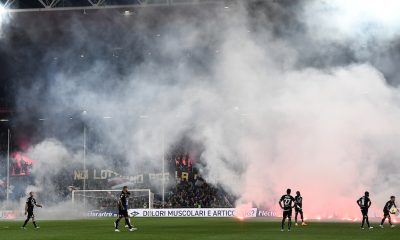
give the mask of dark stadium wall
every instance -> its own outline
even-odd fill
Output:
[[[400,153],[398,149],[400,112],[398,94],[398,69],[394,64],[399,57],[397,35],[387,29],[399,29],[385,23],[365,26],[358,21],[352,23],[352,31],[330,20],[329,16],[339,21],[337,7],[327,8],[325,1],[271,1],[242,3],[228,6],[201,6],[142,8],[127,16],[119,10],[85,12],[19,13],[1,28],[1,56],[11,63],[12,68],[4,69],[11,77],[7,82],[15,93],[16,125],[31,122],[33,133],[32,147],[25,154],[38,162],[32,169],[36,182],[25,190],[40,190],[43,201],[55,206],[66,199],[53,194],[57,189],[52,180],[66,170],[82,166],[83,128],[106,146],[103,153],[88,151],[86,160],[88,165],[122,166],[126,173],[141,171],[160,171],[163,152],[184,137],[202,145],[200,172],[208,182],[222,186],[238,198],[236,206],[246,208],[255,205],[277,210],[277,201],[287,187],[303,192],[306,218],[330,217],[341,218],[358,216],[359,211],[354,202],[365,190],[369,190],[374,200],[373,211],[378,211],[389,195],[396,194]],[[38,118],[46,119],[38,124]]]

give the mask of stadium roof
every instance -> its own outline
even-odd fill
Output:
[[[116,8],[131,7],[161,6],[177,5],[200,4],[228,4],[236,0],[0,0],[1,5],[9,11],[14,12],[45,11],[75,10]]]

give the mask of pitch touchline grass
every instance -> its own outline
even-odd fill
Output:
[[[74,220],[56,221],[37,221],[41,228],[37,230],[34,229],[32,223],[28,223],[28,230],[19,229],[23,221],[0,221],[0,240],[44,240],[48,239],[73,240],[81,240],[91,239],[95,240],[128,239],[146,240],[150,239],[159,240],[193,240],[204,239],[227,240],[260,240],[264,239],[271,240],[283,239],[308,240],[336,240],[340,239],[347,240],[371,240],[375,239],[394,240],[399,240],[400,227],[391,229],[387,225],[385,229],[378,229],[376,222],[372,230],[361,230],[358,223],[332,223],[310,222],[308,226],[300,227],[293,226],[291,232],[280,232],[280,222],[273,221],[251,220],[240,221],[236,219],[224,218],[145,218],[131,219],[139,230],[134,232],[129,232],[122,226],[120,227],[121,233],[114,232],[113,224],[114,218],[105,218],[101,219]]]

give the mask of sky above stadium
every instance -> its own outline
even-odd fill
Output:
[[[238,205],[253,204],[278,210],[277,201],[288,187],[303,193],[305,214],[309,218],[354,218],[360,214],[355,202],[367,189],[371,192],[374,211],[378,214],[389,196],[397,194],[400,149],[396,145],[400,139],[400,111],[398,62],[399,56],[399,24],[396,14],[400,4],[390,0],[376,5],[357,1],[322,1],[271,1],[233,4],[226,8],[215,5],[165,8],[145,8],[126,16],[115,10],[88,12],[23,13],[2,15],[0,30],[0,53],[2,91],[16,111],[14,125],[29,130],[31,145],[26,154],[39,163],[33,170],[39,180],[32,188],[40,190],[43,183],[51,185],[50,177],[59,173],[53,169],[64,169],[72,163],[80,163],[82,151],[75,144],[81,140],[82,128],[73,119],[85,122],[108,146],[113,155],[126,159],[126,169],[159,169],[163,143],[166,149],[185,136],[203,146],[201,173],[209,182],[220,185],[238,197]],[[88,155],[88,163],[111,165],[113,160],[98,154]]]

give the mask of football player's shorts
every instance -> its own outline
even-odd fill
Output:
[[[119,209],[119,216],[128,217],[128,211],[127,210]]]
[[[361,212],[363,216],[368,216],[368,208],[361,208]]]
[[[292,214],[292,209],[288,210],[283,211],[283,218],[291,218]]]

